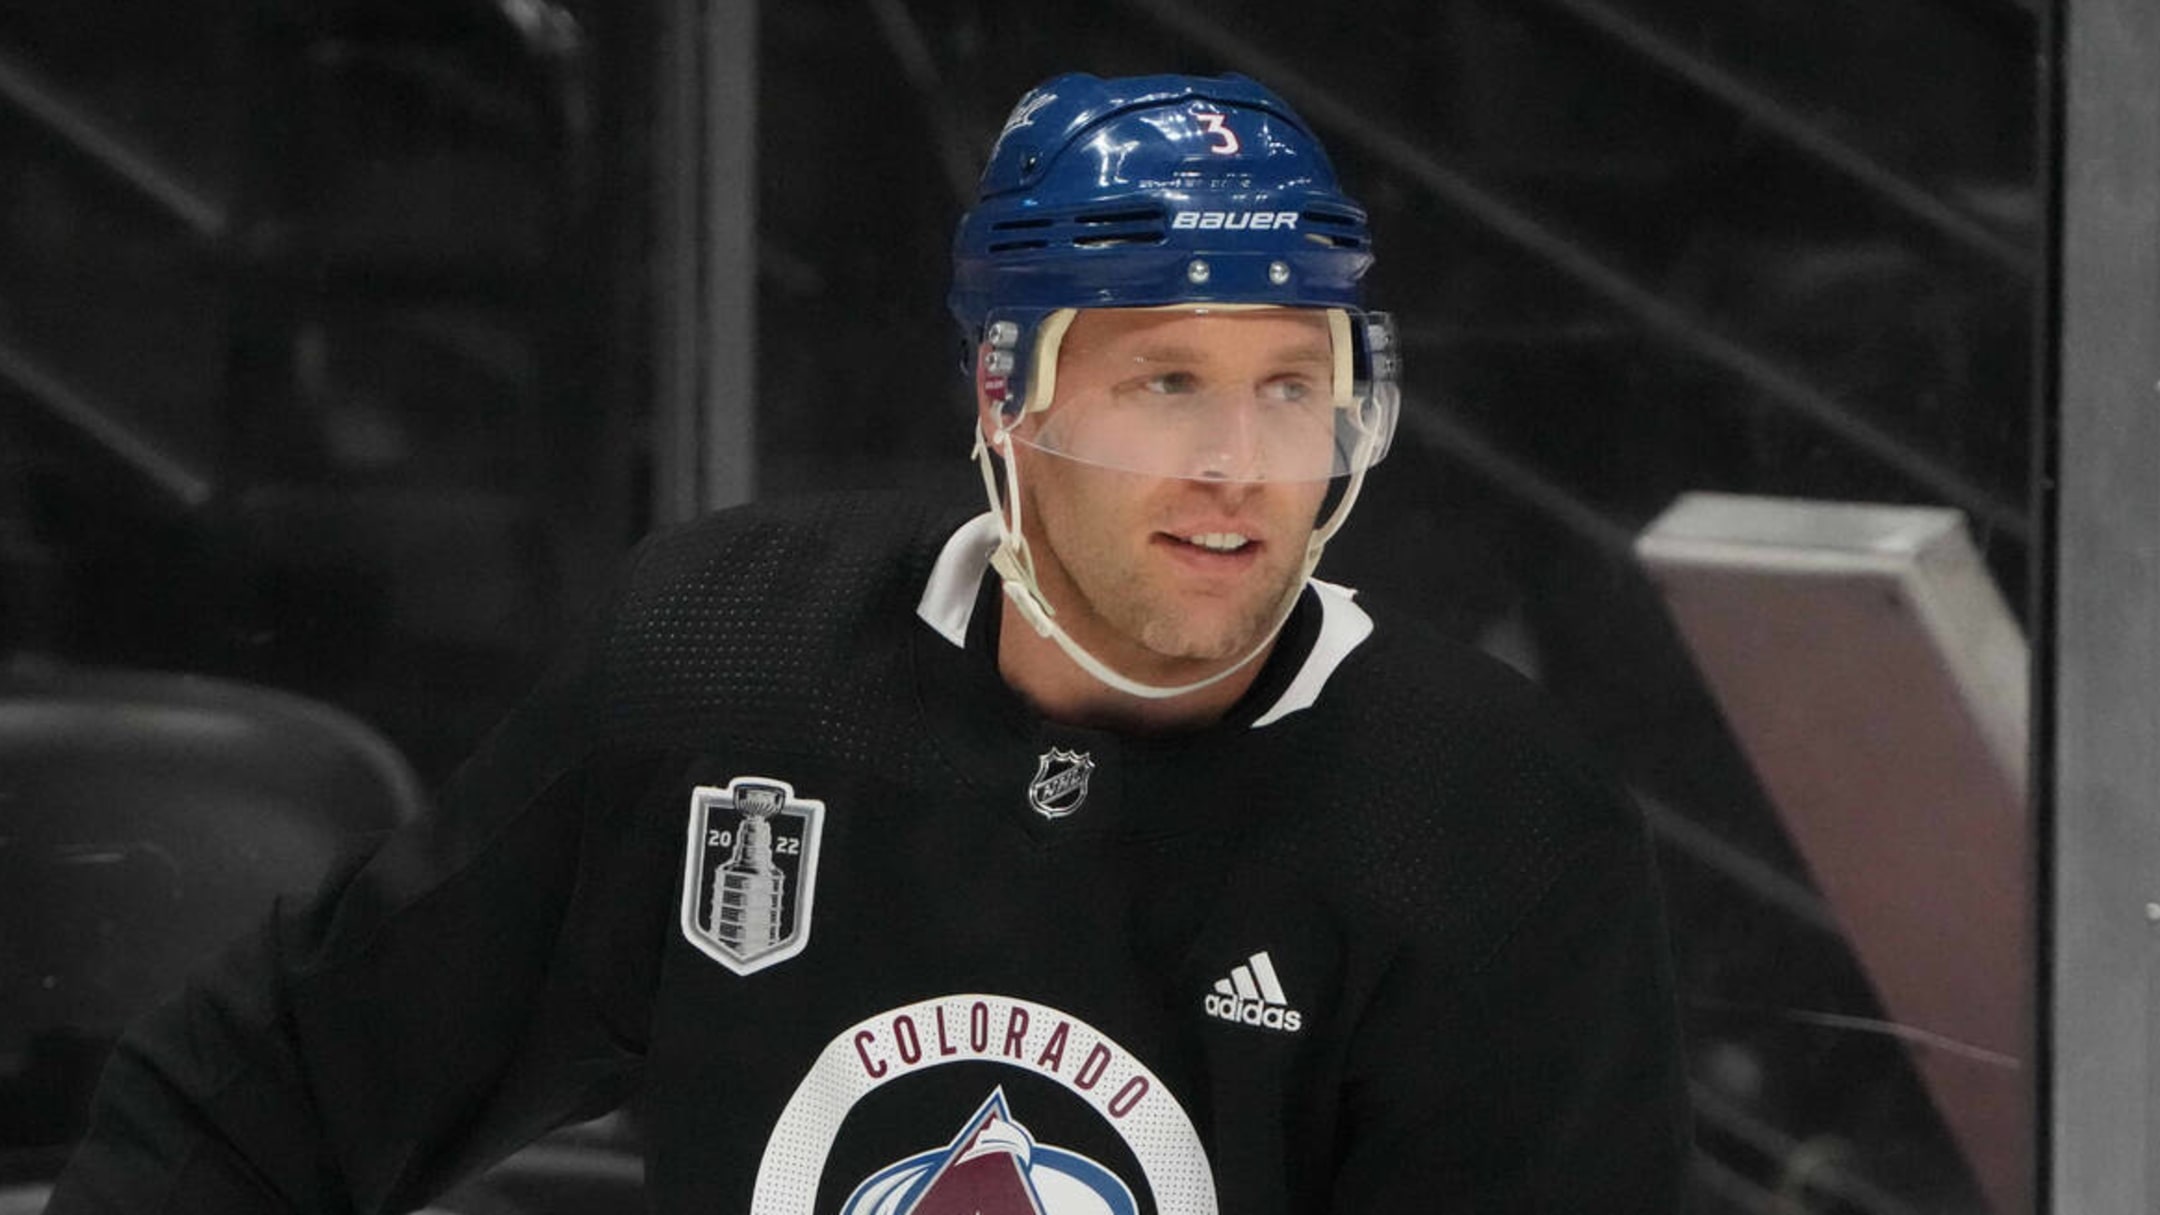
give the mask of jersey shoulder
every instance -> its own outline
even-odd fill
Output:
[[[1415,620],[1373,605],[1374,633],[1342,664],[1302,723],[1293,716],[1273,748],[1284,771],[1304,774],[1311,795],[1330,807],[1326,866],[1340,874],[1357,874],[1355,897],[1369,912],[1407,929],[1422,923],[1445,923],[1477,940],[1496,942],[1558,886],[1586,883],[1607,865],[1641,866],[1647,842],[1641,813],[1608,764],[1573,728],[1564,710],[1520,672]]]
[[[849,734],[879,734],[879,721],[892,716],[906,688],[906,642],[916,600],[941,545],[970,513],[954,505],[904,495],[861,493],[788,498],[725,510],[655,535],[639,546],[600,635],[601,695],[610,735],[656,744],[672,737],[722,736],[746,743],[828,748]]]
[[[886,591],[913,596],[944,540],[973,512],[935,499],[900,494],[864,492],[778,498],[718,511],[652,535],[638,547],[617,613],[618,620],[631,620],[671,602],[697,596],[735,609],[747,619],[766,624],[806,608],[876,608],[872,593]]]
[[[1371,636],[1343,663],[1322,702],[1335,728],[1367,759],[1393,758],[1383,768],[1421,781],[1452,772],[1504,790],[1524,783],[1609,784],[1604,762],[1575,729],[1566,710],[1530,678],[1486,652],[1448,638],[1422,620],[1387,606],[1361,602],[1375,622]]]

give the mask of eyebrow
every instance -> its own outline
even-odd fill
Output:
[[[1208,356],[1197,348],[1179,345],[1149,345],[1137,350],[1132,357],[1134,362],[1204,363],[1209,361]],[[1282,365],[1315,364],[1332,367],[1333,357],[1331,349],[1325,345],[1306,344],[1271,355],[1270,361]]]

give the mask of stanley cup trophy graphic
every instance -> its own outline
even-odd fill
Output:
[[[797,797],[790,783],[776,778],[737,776],[724,787],[703,784],[692,789],[680,911],[680,929],[689,944],[738,975],[748,975],[799,955],[808,943],[817,870],[818,844],[826,805],[819,799]]]
[[[746,959],[777,947],[784,932],[783,897],[786,875],[775,861],[771,817],[785,806],[788,791],[775,786],[740,784],[734,789],[734,805],[742,816],[734,838],[732,854],[715,872],[715,892],[709,929],[714,939]]]

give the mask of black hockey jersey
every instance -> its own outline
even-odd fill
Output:
[[[635,1099],[656,1210],[704,1215],[1057,1215],[1411,1211],[1667,1212],[1678,1204],[1686,1119],[1660,913],[1641,820],[1511,673],[1314,582],[1254,686],[1225,721],[1184,735],[1128,737],[1040,720],[996,676],[990,523],[884,497],[817,499],[723,513],[643,545],[605,621],[457,774],[429,821],[387,843],[128,1036],[109,1070],[93,1130],[51,1211],[402,1211],[549,1127]]]

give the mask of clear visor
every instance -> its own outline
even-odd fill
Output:
[[[1235,481],[1319,481],[1347,474],[1376,462],[1384,452],[1397,405],[1393,385],[1359,377],[1372,360],[1357,348],[1359,333],[1342,309],[1218,306],[1063,310],[1043,320],[1034,345],[1027,408],[1010,432],[1017,442],[1067,459],[1148,476]]]

